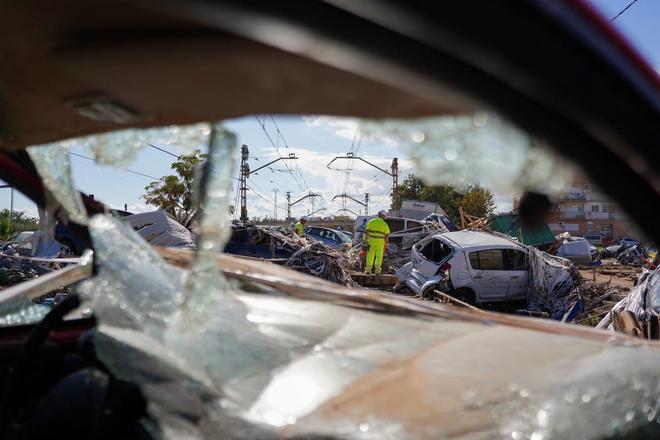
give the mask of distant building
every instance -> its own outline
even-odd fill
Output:
[[[592,184],[576,179],[560,196],[556,201],[553,211],[547,220],[549,226],[553,233],[567,232],[575,236],[582,236],[586,234],[599,234],[606,238],[617,239],[624,237],[642,238],[639,231],[623,212]]]

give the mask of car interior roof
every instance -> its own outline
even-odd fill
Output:
[[[25,0],[20,2],[4,2],[0,7],[0,23],[6,40],[16,44],[0,44],[0,82],[11,85],[2,89],[2,131],[0,147],[6,151],[82,135],[131,127],[157,126],[226,119],[251,114],[332,114],[379,118],[388,116],[415,117],[452,113],[458,110],[456,98],[443,103],[429,100],[344,70],[147,7],[144,2],[99,0],[92,2],[65,0],[54,2]],[[110,102],[131,112],[134,118],[126,125],[93,120],[82,115],[80,110],[99,101]]]

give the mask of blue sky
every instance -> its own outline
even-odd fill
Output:
[[[248,207],[250,216],[273,215],[274,188],[278,189],[278,218],[285,215],[284,193],[291,190],[293,201],[309,190],[322,193],[323,199],[315,201],[315,208],[325,207],[329,216],[344,206],[340,201],[331,201],[335,194],[346,192],[359,199],[368,191],[371,195],[371,212],[388,207],[391,177],[363,164],[356,163],[348,181],[345,173],[327,169],[326,165],[334,156],[344,154],[352,148],[358,148],[357,152],[383,168],[389,169],[392,157],[399,157],[403,177],[413,170],[404,152],[393,145],[363,141],[354,143],[356,122],[349,119],[325,118],[275,117],[281,136],[269,116],[265,119],[265,130],[279,149],[280,156],[294,151],[301,159],[288,162],[296,177],[289,173],[282,162],[251,176],[248,183],[253,190],[249,192]],[[95,196],[112,207],[121,208],[126,204],[134,213],[149,209],[141,198],[150,179],[112,168],[96,166],[93,162],[72,156],[74,179],[80,189]],[[639,0],[613,23],[656,69],[660,72],[660,0]],[[247,117],[226,122],[226,127],[237,134],[239,144],[247,144],[251,152],[250,166],[253,170],[278,154],[255,117]],[[153,148],[145,148],[129,168],[145,174],[158,177],[169,174],[172,157]],[[592,2],[606,17],[612,18],[632,0],[593,0]],[[27,199],[16,192],[14,207],[35,215],[35,206]],[[496,194],[496,203],[501,210],[511,209],[511,194]],[[312,207],[310,203],[300,203],[292,209],[294,217],[306,214]],[[0,208],[9,208],[9,190],[0,190]],[[345,207],[357,212],[362,207],[352,202],[347,202]]]
[[[660,22],[660,1],[656,0],[639,0],[623,14],[616,19],[613,23],[633,44],[649,63],[656,68],[656,71],[660,71],[660,27],[658,26]],[[591,3],[595,5],[605,17],[612,19],[619,12],[629,4],[633,0],[591,0]]]

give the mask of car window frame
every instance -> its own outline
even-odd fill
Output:
[[[391,218],[386,218],[385,221],[387,224],[391,234],[398,233],[404,231],[406,227],[406,223],[405,219]],[[396,223],[400,222],[400,228],[398,229],[393,227],[390,223],[391,222]]]
[[[529,269],[529,265],[528,254],[523,251],[519,249],[508,248],[506,249],[502,249],[503,264],[504,270],[515,271],[526,271]],[[524,256],[524,263],[521,268],[513,265],[511,267],[507,267],[508,259],[505,255],[504,251],[510,252],[519,253]]]
[[[468,252],[467,259],[472,270],[476,270],[483,271],[495,271],[499,272],[509,270],[504,268],[504,256],[502,251],[510,248],[482,248],[484,249],[473,250],[475,251]],[[502,265],[502,268],[498,269],[490,269],[492,268],[487,269],[481,268],[481,258],[479,254],[486,251],[499,251]],[[473,262],[471,258],[472,254],[477,254],[478,259],[479,263],[479,268],[474,267]]]
[[[418,221],[414,220],[406,220],[405,230],[409,232],[410,232],[411,228],[415,230],[412,232],[419,232],[423,230],[424,226],[424,224]],[[412,226],[413,223],[417,224],[419,226]]]

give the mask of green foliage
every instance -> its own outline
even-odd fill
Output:
[[[187,227],[190,227],[197,211],[194,201],[193,190],[193,178],[196,166],[203,162],[207,159],[208,155],[196,149],[192,155],[182,156],[170,166],[177,173],[174,175],[169,175],[162,177],[159,181],[151,183],[145,187],[146,194],[143,197],[147,204],[160,208],[168,212],[174,216],[178,222]]]
[[[14,235],[14,231],[12,226],[9,220],[9,217],[2,216],[0,219],[0,240],[8,240]]]
[[[458,208],[462,199],[464,194],[451,185],[430,186],[425,184],[418,176],[411,174],[399,185],[398,192],[398,199],[402,201],[407,199],[425,201],[438,203],[442,207],[453,222],[458,222],[459,216]]]
[[[492,214],[495,207],[493,201],[493,197],[492,193],[489,189],[476,185],[471,186],[464,190],[460,190],[451,185],[428,186],[418,176],[411,174],[399,185],[398,192],[398,197],[399,201],[408,199],[432,202],[438,203],[445,211],[451,220],[456,224],[460,223],[459,206],[463,206],[464,211],[472,215],[482,216]]]
[[[8,240],[18,233],[25,231],[31,231],[39,229],[39,220],[32,217],[28,217],[23,211],[14,211],[10,217],[10,212],[7,208],[0,211],[0,240]]]
[[[476,185],[472,185],[466,191],[460,203],[466,213],[479,217],[488,217],[494,212],[495,208],[492,192],[487,188]]]

